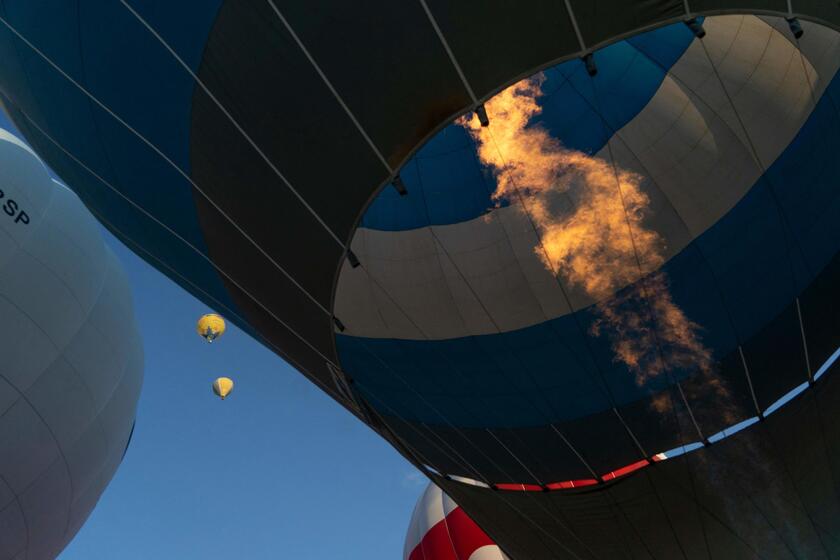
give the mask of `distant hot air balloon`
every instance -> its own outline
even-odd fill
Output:
[[[209,343],[211,343],[225,332],[226,326],[224,319],[220,315],[213,313],[204,315],[197,321],[197,333],[201,336]]]
[[[134,316],[130,287],[119,261],[104,243],[98,225],[79,199],[68,189],[51,178],[45,166],[29,148],[5,130],[0,130],[0,349],[0,559],[52,560],[59,554],[87,519],[121,462],[131,436],[143,377],[143,350]]]
[[[453,500],[434,484],[429,484],[416,505],[407,531],[404,549],[403,560],[509,560],[498,547]]]
[[[219,377],[213,382],[212,386],[213,392],[223,400],[232,392],[234,386],[234,382],[230,378],[224,377]]]

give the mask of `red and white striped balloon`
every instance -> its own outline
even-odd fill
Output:
[[[404,550],[404,560],[509,560],[486,534],[481,530],[453,500],[433,484],[429,484],[415,507],[407,533]]]

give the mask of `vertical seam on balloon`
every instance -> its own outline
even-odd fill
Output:
[[[559,341],[563,343],[579,364],[583,373],[587,374],[587,369],[583,361],[578,358],[578,354],[571,349],[564,341],[562,336],[558,333],[551,318],[544,308],[543,303],[535,294],[531,285],[526,278],[526,284],[536,304],[540,309],[546,321],[551,327],[552,331]],[[509,232],[503,221],[495,211],[491,213],[499,223],[509,246],[516,259],[517,263],[522,264],[519,255],[513,250],[513,246]],[[476,164],[478,172],[484,183],[485,181],[482,165],[479,161],[476,153],[477,147],[473,138],[468,136],[470,142],[472,142],[472,161]],[[576,313],[563,285],[555,275],[555,279],[557,283],[564,301],[568,307],[571,314]],[[517,188],[517,197],[524,213],[533,227],[532,221],[523,197],[522,198]],[[535,236],[539,241],[539,235],[535,228],[533,228]],[[503,155],[493,139],[497,150],[504,160]],[[564,84],[570,81],[568,76],[564,76]],[[605,391],[607,387],[600,387],[601,391]],[[595,386],[599,386],[596,381]]]
[[[437,409],[416,389],[394,369],[371,350],[367,346],[363,341],[365,339],[359,338],[364,349],[381,363],[389,370],[413,392],[421,399],[446,423],[458,432],[467,441],[471,441],[456,428],[447,418],[442,412]],[[569,533],[577,540],[583,544],[585,548],[589,548],[583,541],[574,531],[559,520],[539,502],[537,502],[540,506],[556,523],[560,527]],[[368,273],[371,279],[406,317],[415,325],[424,337],[429,337],[414,323],[412,319],[383,287]],[[477,450],[488,459],[492,465],[508,478],[511,478],[507,473],[480,448],[474,445]],[[492,432],[491,434],[510,455],[526,469],[530,474],[530,471],[515,454],[512,453]],[[455,365],[451,363],[445,355],[441,353],[441,358],[448,362],[456,371],[461,371]],[[540,480],[532,474],[537,482]],[[640,449],[644,458],[644,450]],[[365,267],[360,267],[367,272]]]
[[[703,506],[698,502],[697,501],[697,505],[706,511],[714,518],[720,522],[728,529],[731,531],[731,528],[714,515],[712,512]],[[796,507],[800,509],[800,511],[806,512],[805,508],[800,504],[798,505],[791,502],[788,502],[791,506]],[[829,359],[824,365],[830,365],[834,363],[834,359],[830,358]],[[748,547],[749,545],[741,539],[739,538],[737,534],[733,532],[733,536],[734,535],[744,542]],[[747,499],[750,499],[750,496],[746,494],[746,493],[742,491],[742,492]],[[756,507],[759,513],[763,516],[764,516],[762,511]],[[814,524],[817,526],[821,528],[823,528],[820,524]],[[754,500],[753,503],[754,507],[755,505]],[[838,349],[838,352],[840,352],[840,349]],[[782,539],[782,540],[784,544],[784,540]],[[771,528],[773,528],[772,526],[771,524]],[[724,436],[727,437],[729,436]],[[765,518],[766,520],[766,515]]]
[[[809,355],[808,346],[801,309],[799,296],[797,294],[795,301],[798,318],[799,327],[801,335],[807,370],[810,384],[814,382],[814,378]],[[813,107],[811,115],[815,112],[820,101],[817,97],[808,69],[805,63],[805,57],[802,51],[800,40],[794,36],[796,50],[798,52],[804,75],[808,85]],[[825,88],[823,95],[827,95],[831,101],[831,92],[829,91],[830,81]],[[804,258],[804,250],[803,252],[803,258],[807,264],[807,259]],[[788,0],[789,6],[792,0]]]
[[[748,366],[746,361],[742,346],[739,343],[738,350],[741,361],[750,392],[758,417],[762,419],[763,414],[756,397]]]
[[[549,425],[558,435],[572,452],[576,455],[581,462],[590,473],[593,479],[598,479],[600,478],[585,459],[571,443],[563,433],[561,430],[559,430],[553,423]]]
[[[385,288],[367,270],[363,265],[361,268],[367,274],[370,279],[392,303],[408,320],[418,331],[422,336],[428,340],[428,336]],[[392,368],[365,344],[362,337],[358,337],[366,351],[381,363],[394,374],[421,399],[425,400],[422,394]],[[454,428],[456,427],[451,423],[442,412],[438,410],[427,401],[426,403],[442,420]],[[530,471],[515,454],[502,444],[495,435],[491,433],[493,436],[512,457],[530,473]],[[442,359],[451,365],[453,369],[463,375],[458,367],[449,360],[444,353],[439,353]],[[475,448],[483,455],[501,472],[509,477],[500,466],[492,461],[481,449]],[[581,540],[570,528],[566,527],[561,524],[563,528],[571,533],[576,539]],[[639,446],[643,458],[646,458],[644,450]],[[638,439],[631,435],[638,446]],[[539,479],[531,473],[531,474],[538,483]],[[470,441],[467,437],[462,435],[466,441]],[[629,431],[629,427],[624,423],[625,428]],[[553,517],[551,513],[546,510],[546,513]]]
[[[26,528],[26,543],[27,541],[25,559],[28,558],[28,550],[31,537],[30,531],[22,504],[16,494],[16,497],[20,509],[22,518],[24,519],[24,524]],[[26,81],[31,90],[31,83],[27,67],[23,67],[24,75]],[[3,17],[6,15],[5,0],[0,0],[0,13]],[[17,44],[14,41],[10,41],[19,61],[21,59]],[[68,510],[68,525],[69,523],[69,508]],[[69,466],[68,468],[68,474],[69,472]]]
[[[597,375],[597,380],[601,383],[596,383],[605,398],[631,438],[641,455],[641,459],[647,459],[648,455],[617,410],[615,398],[612,391],[606,381],[592,349],[585,331],[576,313],[571,313],[576,325],[586,343],[586,348],[594,364]],[[538,240],[541,252],[545,257],[547,262],[552,263],[541,237],[538,228],[521,192],[520,188],[516,181],[512,181],[515,193],[522,207],[526,217]],[[552,264],[552,276],[560,289],[568,307],[573,310],[572,302],[565,287],[558,274],[554,272]],[[507,160],[499,147],[491,128],[488,128],[488,133],[497,152],[505,165]]]
[[[343,99],[289,23],[278,8],[273,0],[266,0],[270,6],[317,73],[338,102],[364,139],[388,172],[393,175],[394,171],[381,152]],[[344,248],[344,243],[340,241],[338,237],[333,234],[334,238]],[[121,0],[124,4],[126,0]]]
[[[605,386],[600,389],[606,392],[605,396],[612,406],[613,404],[612,409],[618,419],[636,447],[641,454],[643,459],[647,459],[647,454],[642,446],[622,417],[614,405],[611,391],[608,386]],[[533,222],[527,210],[527,206],[517,187],[516,190],[517,194],[524,209],[536,234],[536,227]],[[564,288],[558,277],[555,274],[555,279],[558,283],[559,286],[567,301],[567,305],[571,306],[571,301],[569,300]],[[598,376],[602,383],[605,383],[596,362],[596,368],[599,372],[599,376]],[[496,148],[500,155],[504,158],[496,143],[494,138],[494,144],[496,144]],[[572,448],[575,452],[580,458],[580,456],[574,448]],[[578,536],[572,532],[573,535],[580,540]],[[595,478],[601,480],[596,474]],[[588,467],[589,464],[583,463]],[[556,429],[552,424],[552,428]],[[544,246],[542,251],[545,251]],[[491,133],[491,139],[492,137],[492,131]],[[590,468],[590,472],[593,472]],[[578,327],[580,328],[579,322]],[[542,245],[542,242],[539,243]],[[539,238],[539,234],[537,237]],[[591,347],[589,350],[591,351]]]
[[[460,79],[471,99],[474,105],[478,105],[478,100],[463,70],[437,22],[432,12],[428,6],[426,0],[419,0],[420,3],[428,19],[447,54]]]
[[[768,192],[778,215],[780,230],[790,251],[796,246],[804,259],[804,251],[798,241],[794,236],[786,215],[783,211],[774,187],[767,176],[767,168],[761,160],[746,124],[741,117],[733,100],[704,43],[701,41],[703,50],[727,100],[743,132],[749,147],[759,167],[761,174],[759,181],[766,181]],[[792,262],[790,257],[787,258],[791,277],[791,291],[796,293],[796,280]],[[810,379],[810,370],[807,374]]]
[[[377,302],[376,294],[373,283],[366,283],[368,287],[368,291],[370,295],[373,306],[376,310],[377,314],[382,322],[384,332],[392,333],[394,331],[389,326],[388,322],[383,314],[380,306]],[[359,238],[362,245],[361,250],[361,254],[366,255],[368,254],[368,236],[362,232],[362,234]],[[348,242],[348,246],[352,244],[357,238],[354,232],[353,236]],[[337,293],[338,284],[337,283],[335,292]],[[336,301],[334,298],[334,305]]]
[[[456,426],[449,421],[445,415],[441,412],[397,372],[374,353],[369,350],[366,345],[362,342],[363,347],[369,353],[386,368],[392,371],[399,380],[432,410],[440,417],[442,421],[450,427],[456,432],[466,441],[472,444],[478,452],[482,455],[497,469],[506,476],[508,476],[503,469],[484,452],[481,448],[477,446]],[[580,558],[564,545],[561,541],[540,527],[511,504],[505,501],[499,494],[494,492],[494,494],[500,497],[506,504],[528,520],[530,523],[545,533],[562,547],[578,558]],[[411,423],[402,416],[398,412],[394,411],[395,415],[411,427]],[[551,513],[544,508],[540,502],[536,503],[551,517]],[[487,480],[478,470],[473,467],[475,472]],[[571,529],[565,528],[571,533]]]
[[[559,429],[555,425],[552,421],[549,424],[553,430],[557,433],[568,447],[569,447],[595,479],[599,478],[591,467],[579,452],[572,445]],[[557,335],[559,341],[565,343],[562,337],[557,333],[553,323],[546,312],[541,301],[536,296],[533,292],[533,288],[531,287],[530,283],[526,282],[537,306],[542,310],[544,316],[552,327],[552,331]],[[511,249],[515,254],[509,233],[503,222],[496,213],[493,213],[500,225],[506,240]],[[484,180],[481,164],[475,154],[475,147],[474,141],[470,136],[470,141],[473,142],[473,155],[472,162],[473,160],[478,168],[478,170],[483,182]],[[570,353],[574,355],[580,366],[583,376],[591,378],[591,375],[587,375],[587,369],[583,363],[577,358],[577,353],[571,351],[571,349],[566,345],[569,349]],[[571,313],[575,313],[567,296],[563,287],[558,280],[558,285],[566,303],[569,307]],[[520,203],[527,216],[527,209],[523,199],[520,196]],[[564,76],[564,83],[569,82],[569,76]],[[515,255],[518,263],[519,261],[519,256]],[[598,387],[597,381],[594,386]],[[603,391],[605,387],[599,388]],[[608,396],[606,401],[610,402]],[[537,233],[535,229],[535,234]]]
[[[811,95],[815,112],[818,104],[814,86],[805,64],[805,59],[800,40],[794,36],[795,43],[809,88]],[[832,461],[826,442],[825,428],[822,411],[819,405],[819,397],[817,392],[814,392],[814,399],[817,404],[817,413],[820,434],[822,439],[822,443],[823,451],[830,466]],[[810,360],[801,311],[799,298],[797,295],[796,302],[800,327],[809,375],[809,381],[812,386],[815,381],[815,379],[811,369]],[[838,112],[830,89],[831,83],[835,78],[833,78],[826,85],[822,96],[827,96],[830,104]],[[838,492],[838,485],[834,473],[834,469],[829,469],[832,484],[835,496],[840,496]]]
[[[722,55],[721,59],[728,57],[734,47],[740,33],[743,28],[744,19],[748,17],[752,19],[757,19],[766,25],[768,29],[767,39],[763,46],[761,54],[757,59],[756,65],[749,71],[740,87],[735,91],[731,92],[731,96],[736,96],[742,92],[752,79],[755,74],[758,70],[759,64],[767,58],[767,54],[770,48],[776,34],[783,37],[782,33],[773,26],[756,16],[750,16],[742,15],[738,30],[733,37],[733,41]],[[786,70],[786,74],[790,71],[790,67],[793,63],[791,60],[796,56],[791,54],[791,58],[788,62]],[[758,158],[757,149],[754,157]],[[759,166],[762,167],[762,163],[758,161]]]
[[[443,278],[453,307],[460,318],[465,332],[467,332],[467,322],[456,301],[452,287],[449,283],[448,276],[444,271],[441,253],[437,248],[439,246],[473,297],[489,320],[499,333],[501,331],[489,311],[473,289],[438,237],[434,227],[431,223],[428,201],[425,195],[425,188],[419,164],[415,158],[415,166],[417,174],[417,179],[423,196],[421,196],[426,217],[430,224],[427,228],[435,246],[435,259],[438,263],[438,267]]]
[[[447,536],[449,542],[456,560],[469,560],[467,559],[461,558],[455,545],[449,526],[446,513],[445,508],[444,500],[448,497],[443,491],[438,488],[441,496],[440,506],[441,506],[442,521],[444,525],[444,529],[446,530]]]
[[[192,78],[195,82],[222,112],[242,136],[293,194],[299,201],[330,235],[338,243],[343,247],[343,244],[338,237],[314,209],[309,204],[301,194],[293,187],[291,183],[270,159],[206,85],[163,38],[126,0],[119,1],[167,51]],[[366,139],[367,135],[361,130]],[[344,106],[343,101],[338,101]],[[351,114],[351,119],[356,120]],[[381,156],[377,150],[377,155]],[[271,0],[267,0],[272,4]]]
[[[781,463],[783,471],[789,480],[794,494],[798,499],[801,510],[810,523],[826,556],[830,558],[828,548],[823,540],[822,534],[818,528],[819,526],[808,509],[797,485],[797,480],[793,475],[788,466],[786,461],[786,457],[782,455],[779,462]],[[778,536],[787,549],[795,556],[794,552],[782,536],[781,532],[771,523],[766,515],[753,500],[750,495],[744,492],[755,508],[759,512],[770,527]],[[761,424],[772,444],[778,450],[779,446],[776,439],[769,428],[765,424]],[[790,504],[795,507],[797,504]]]
[[[356,384],[366,392],[373,400],[378,401],[380,405],[388,410],[394,416],[404,421],[406,425],[414,431],[454,463],[460,463],[460,467],[463,467],[465,472],[469,472],[482,479],[489,488],[491,485],[490,481],[461,454],[435,432],[429,428],[429,433],[439,440],[448,450],[443,448],[412,423],[408,421],[397,411],[384,401],[371,389],[364,384],[357,381]],[[457,428],[453,427],[453,430],[463,437],[460,433]],[[402,438],[394,432],[398,440]],[[422,456],[422,454],[415,450],[415,453]],[[411,447],[405,442],[406,447]],[[442,419],[446,422],[445,418]]]
[[[172,160],[167,156],[154,144],[130,125],[106,105],[75,80],[8,22],[4,17],[0,16],[0,22],[33,51],[37,54],[63,77],[78,89],[157,154],[192,185],[199,194],[204,198],[248,241],[278,270],[328,317],[332,316],[330,312],[312,295],[264,249],[234,220],[214,201],[201,189],[195,181]]]
[[[689,405],[682,388],[678,383],[677,385],[683,400],[690,415],[691,419],[694,424],[695,428],[703,441],[704,445],[707,445],[703,434],[694,416],[694,414]],[[602,121],[605,127],[606,126],[608,130],[612,130],[615,137],[625,144],[630,151],[636,159],[642,166],[647,172],[646,168],[635,154],[632,149],[629,148],[617,130],[613,130],[602,116]],[[639,52],[649,60],[654,63],[664,71],[666,76],[671,76],[671,68],[666,68],[660,63],[651,58],[645,53],[637,47],[631,43],[628,43],[636,50]],[[695,504],[699,506],[699,503],[696,498],[697,493],[695,483],[695,477],[690,465],[690,463],[685,463],[688,467],[688,472],[691,483],[692,492],[695,497]],[[707,554],[710,554],[709,542],[705,526],[701,520],[701,527],[703,535],[703,539],[706,545],[706,550]],[[682,433],[678,418],[676,418],[676,411],[675,416],[680,434]],[[658,492],[656,492],[656,496],[661,506],[661,499]],[[739,24],[739,25],[743,25],[743,17]],[[650,474],[646,472],[646,477],[650,478]],[[677,542],[682,547],[681,543]],[[730,49],[732,45],[730,42]],[[702,100],[698,95],[698,98]],[[610,154],[611,152],[611,148],[610,146]],[[700,252],[702,256],[702,251],[700,251]],[[728,314],[728,308],[727,310],[727,316]],[[736,332],[736,338],[737,336],[737,330]],[[650,173],[647,174],[650,176]],[[733,327],[734,330],[734,324]],[[669,521],[670,524],[670,518]]]
[[[53,345],[60,354],[50,363],[47,369],[60,360],[63,360],[67,365],[76,375],[83,386],[92,405],[93,410],[95,413],[92,420],[86,429],[93,427],[97,422],[101,414],[102,410],[98,409],[98,404],[93,391],[85,378],[72,362],[63,357],[63,351],[69,347],[60,348],[44,330],[39,327],[39,329]],[[86,326],[94,329],[101,336],[107,340],[108,338],[96,325],[88,322],[96,306],[100,299],[108,281],[107,275],[109,271],[103,272],[103,280],[96,295],[93,299],[93,303],[84,316],[80,323],[80,328],[74,333],[73,338],[80,332],[81,328]],[[130,355],[122,365],[120,376],[105,401],[110,401],[110,399],[121,383],[125,375],[126,370],[130,364]],[[107,435],[100,424],[97,426],[100,430],[107,447],[109,447],[109,441]],[[68,511],[67,523],[64,534],[69,530],[70,516]],[[39,260],[26,251],[23,252],[31,256],[46,266],[43,262]],[[72,507],[72,501],[79,496],[72,495],[70,504]],[[110,252],[105,248],[103,241],[103,247],[108,254]],[[80,309],[84,308],[79,301]],[[36,379],[36,382],[46,370]],[[54,274],[54,270],[47,268]],[[72,337],[68,344],[72,343]]]
[[[493,491],[493,495],[497,498],[506,506],[512,510],[538,531],[543,533],[559,545],[576,559],[582,560],[576,553],[567,547],[558,539],[552,535],[514,505],[508,501],[498,492]],[[428,442],[442,451],[448,456],[450,454],[443,450],[427,436],[404,418],[400,413],[392,408],[367,389],[374,399],[378,400],[396,416]],[[479,476],[483,478],[489,489],[492,485],[488,479],[477,469],[474,467],[436,433],[430,430],[430,433],[437,438],[454,453],[463,460],[466,465]],[[441,415],[442,420],[449,425],[467,441],[471,441],[463,435],[458,428],[449,423],[445,417]],[[434,410],[434,407],[429,403],[426,404]],[[476,448],[479,452],[483,454],[480,448]],[[373,358],[380,359],[375,354]],[[422,395],[419,395],[422,401]],[[382,363],[387,367],[387,364]]]
[[[490,428],[483,429],[494,439],[499,443],[499,445],[513,457],[525,470],[534,480],[539,486],[544,486],[544,482],[532,472],[530,468],[515,454],[510,449]]]
[[[752,150],[763,172],[766,173],[766,170],[761,162],[748,130],[739,113],[729,93],[717,68],[713,62],[710,54],[706,48],[705,44],[701,43],[707,58],[718,80],[730,106],[733,110]],[[827,554],[827,549],[821,535],[817,529],[813,518],[811,514],[804,505],[804,501],[802,498],[793,475],[787,466],[788,465],[783,459],[782,462],[785,472],[790,480],[796,494],[802,504],[805,511],[806,515],[819,538],[820,543],[823,549]],[[784,217],[774,191],[772,185],[768,185],[771,196],[780,215],[780,221],[785,222]],[[776,447],[775,438],[767,431]],[[784,228],[784,222],[781,226]]]
[[[26,536],[26,543],[22,551],[25,551],[27,557],[31,538],[28,520],[21,501],[20,497],[17,493],[8,483],[5,477],[0,473],[0,480],[9,490],[13,496],[13,501],[17,504],[24,527]],[[11,506],[11,501],[5,505],[2,511],[4,511]],[[11,558],[15,558],[21,552],[19,551]]]
[[[617,409],[612,399],[612,393],[606,383],[603,379],[599,368],[599,375],[602,379],[601,380],[605,385],[603,388],[606,392],[606,396],[612,405],[612,409],[618,419],[621,423],[641,454],[643,460],[648,460],[649,456],[641,444],[623,418]],[[530,219],[530,216],[527,211],[527,205],[525,205],[524,200],[521,200],[524,209],[529,216],[529,220],[534,228],[536,233],[536,227]],[[555,273],[555,278],[558,283],[565,296],[565,290],[558,276]],[[703,439],[703,435],[695,421],[695,425],[700,435],[701,439]],[[496,148],[500,155],[504,160],[504,156],[499,149],[497,144]],[[515,184],[517,195],[522,199],[521,195],[518,188]],[[571,303],[566,295],[568,304],[571,308]],[[600,114],[600,111],[593,107],[593,109]],[[546,255],[546,258],[548,258],[545,252],[545,248],[543,246],[543,251]],[[609,142],[606,143],[609,149]],[[490,133],[492,139],[492,130]],[[682,391],[680,387],[680,391],[682,395]],[[686,401],[686,406],[688,406],[687,403]],[[683,398],[684,400],[684,393]],[[693,413],[692,418],[693,420]],[[597,363],[596,366],[597,369]]]
[[[703,97],[696,93],[694,89],[690,87],[677,76],[672,74],[670,70],[666,70],[663,68],[676,84],[683,88],[690,94],[695,97],[715,115],[717,119],[726,126],[739,141],[743,143],[735,129],[722,117],[718,111],[707,102]],[[721,302],[729,320],[739,346],[741,345],[740,337],[728,307],[726,304],[716,278],[714,271],[709,263],[709,269],[715,279],[715,285],[718,291]],[[757,153],[748,146],[745,146],[749,152],[756,165],[758,170],[762,172],[756,181],[761,181],[764,176],[763,167],[761,163],[758,159]],[[735,41],[734,37],[733,40],[729,45],[726,52],[731,51]],[[707,258],[701,249],[698,248],[698,252],[702,255],[704,260],[708,262]],[[716,72],[713,64],[707,52],[707,57],[712,68]],[[663,66],[651,58],[647,58],[661,67]],[[803,62],[803,69],[807,79],[807,71],[804,67],[804,59]],[[743,16],[739,24],[739,31],[743,23]],[[746,135],[747,134],[746,129],[742,124],[742,129]],[[756,402],[756,408],[760,415],[761,412]],[[775,31],[775,29],[771,27],[771,33]],[[746,369],[746,361],[744,360],[744,366]],[[765,52],[767,49],[767,45],[765,45]],[[705,45],[703,44],[703,47],[705,51]],[[751,380],[748,380],[751,385]],[[754,69],[751,74],[755,72]],[[621,138],[620,135],[617,137]],[[749,142],[749,137],[747,139]]]
[[[667,69],[636,46],[629,43],[649,60],[662,69],[674,82],[677,86],[684,90],[689,95],[695,97],[712,112],[725,128],[731,132],[738,142],[741,142],[736,133],[726,121],[703,99],[677,77],[671,73],[671,69]],[[695,245],[697,251],[705,263],[712,277],[715,288],[734,336],[740,349],[741,344],[740,337],[730,310],[727,304],[715,271],[705,253],[699,245]],[[633,155],[657,187],[666,197],[673,208],[670,199],[659,186],[645,165],[635,153],[635,152],[623,138],[617,129],[615,135]],[[757,413],[761,416],[761,411],[755,398],[746,364],[742,353],[742,360],[745,370]],[[688,226],[680,215],[676,212],[687,231]]]
[[[649,61],[662,70],[666,78],[670,79],[674,84],[686,93],[687,100],[680,113],[664,132],[657,137],[653,143],[658,143],[669,133],[674,130],[692,102],[691,96],[695,97],[702,103],[712,110],[704,100],[697,95],[671,73],[672,69],[664,66],[635,45],[627,43],[636,50]],[[602,121],[612,132],[614,137],[621,141],[623,145],[644,170],[646,176],[650,178],[667,200],[686,231],[690,233],[688,226],[682,216],[677,212],[671,199],[653,176],[648,167],[621,134],[621,129],[614,129],[606,121]],[[735,132],[715,113],[716,116],[737,139]],[[691,147],[693,148],[700,144],[702,137]],[[704,261],[707,261],[704,254]]]
[[[648,455],[621,416],[616,407],[616,402],[612,391],[607,383],[594,355],[585,332],[576,313],[571,313],[576,325],[586,343],[586,347],[597,373],[597,380],[601,383],[596,383],[605,398],[631,438],[641,455],[641,459],[647,459]],[[539,242],[542,254],[545,255],[547,262],[551,263],[547,250],[543,242],[536,224],[517,183],[513,180],[514,191],[522,207],[524,213]],[[552,264],[552,275],[561,291],[568,307],[573,309],[570,297],[558,274],[554,273]],[[488,133],[497,152],[505,164],[507,160],[499,147],[491,128],[488,128]]]
[[[683,489],[682,484],[666,474],[661,474],[660,476],[671,483],[676,490],[685,493],[687,497],[693,501],[699,510],[701,510],[711,517],[729,532],[745,546],[751,550],[756,557],[762,559],[757,550],[746,540],[725,520],[718,516],[715,512],[705,505],[697,498],[696,491],[691,495],[687,490]],[[667,473],[667,471],[659,470],[658,473]],[[702,523],[703,531],[705,537],[705,527]],[[741,490],[742,494],[746,495],[746,491]],[[648,478],[650,484],[653,486],[653,482]],[[762,513],[760,509],[758,513]]]
[[[68,292],[79,307],[79,312],[85,312],[85,314],[79,322],[79,328],[73,334],[73,338],[77,335],[93,312],[93,309],[104,291],[107,280],[107,271],[103,271],[102,278],[102,282],[97,290],[96,294],[93,298],[93,305],[86,311],[84,311],[84,307],[79,299],[67,283],[51,268],[47,264],[27,250],[24,245],[18,244],[18,252],[24,254],[40,264],[66,288]],[[85,389],[92,404],[96,407],[96,400],[93,396],[93,392],[85,379],[70,362],[66,362],[74,372],[75,372]],[[60,355],[67,347],[60,348],[45,331],[39,325],[38,328],[51,343]],[[51,367],[62,357],[59,355],[47,365],[47,368]],[[56,197],[51,197],[48,206],[44,210],[45,213]],[[106,340],[109,338],[100,332]],[[41,378],[39,374],[35,381]],[[18,308],[21,312],[25,314],[22,309]],[[30,320],[32,319],[27,315]]]
[[[639,283],[642,297],[644,302],[643,306],[647,309],[648,317],[653,326],[652,330],[657,350],[657,354],[662,366],[668,377],[677,388],[683,403],[700,438],[705,444],[706,439],[700,427],[695,418],[681,385],[665,363],[663,347],[659,335],[659,329],[649,302],[646,286],[646,278],[644,274],[633,228],[628,213],[624,194],[618,174],[618,167],[611,142],[612,134],[612,128],[606,125],[606,120],[603,116],[603,112],[593,76],[590,80],[592,84],[592,94],[596,104],[593,108],[599,116],[606,135],[610,134],[606,141],[606,146],[609,157],[609,163],[615,178],[616,187],[624,216],[634,256],[639,273]],[[681,440],[683,438],[682,429],[674,402],[673,395],[669,395],[674,413],[674,417]],[[645,458],[650,457],[645,452]]]
[[[417,331],[425,339],[429,340],[430,338],[414,319],[399,304],[396,300],[375,277],[371,273],[363,263],[359,268],[361,270],[367,275],[370,280],[393,305],[408,321]]]
[[[94,424],[98,413],[96,409],[96,400],[91,389],[86,380],[74,365],[64,357],[64,352],[85,325],[104,290],[107,281],[106,276],[107,272],[103,272],[103,280],[94,299],[94,304],[88,309],[80,322],[79,327],[64,347],[60,347],[52,337],[26,312],[4,295],[0,294],[0,299],[5,299],[31,322],[44,336],[56,350],[56,356],[38,375],[34,380],[33,384],[40,380],[47,370],[60,360],[65,362],[76,375],[84,388],[96,414],[88,428]],[[65,527],[62,536],[66,535],[70,525],[70,512],[73,501],[76,497],[74,480],[62,446],[53,432],[52,427],[48,425],[34,405],[29,401],[24,392],[17,387],[4,375],[0,374],[3,379],[18,392],[21,398],[26,402],[48,429],[63,460],[68,473],[71,495],[69,502]],[[23,247],[19,246],[19,251],[31,256]],[[52,196],[50,202],[52,205]]]
[[[502,330],[490,311],[438,236],[433,225],[429,225],[428,228],[431,235],[474,298],[500,335]],[[538,476],[490,430],[486,430],[528,473],[540,486],[544,485]],[[529,369],[524,366],[519,358],[513,350],[509,348],[510,356],[514,358],[533,383],[535,388],[540,388]],[[463,315],[455,302],[454,295],[451,286],[447,284],[454,306],[460,316],[466,331],[467,325]],[[431,223],[431,218],[426,198],[422,197],[427,220]],[[440,252],[436,250],[436,256],[442,275],[446,278],[443,269]],[[418,179],[421,185],[421,190],[425,192],[418,163],[417,167]],[[557,413],[546,398],[544,403],[551,411],[554,417]],[[504,368],[496,362],[500,372],[504,373]],[[529,447],[515,436],[525,448]],[[549,419],[548,424],[553,426],[553,420]],[[510,245],[510,240],[506,233],[505,237]],[[530,402],[532,400],[525,398]]]
[[[621,516],[633,532],[640,543],[652,560],[656,560],[655,556],[635,524],[630,519],[621,503],[614,496],[611,488],[608,487],[604,489],[604,494],[608,497],[613,507],[618,510]],[[630,551],[631,559],[635,560],[635,555],[631,547]],[[625,535],[625,543],[627,543],[627,539]]]
[[[22,400],[37,417],[43,426],[45,427],[54,443],[58,456],[45,470],[37,475],[30,485],[34,483],[58,461],[62,462],[67,473],[70,496],[68,500],[68,508],[65,529],[61,536],[64,536],[69,528],[70,508],[72,505],[75,494],[75,486],[71,470],[67,459],[63,449],[58,440],[52,428],[46,421],[38,410],[27,397],[23,391],[18,388],[4,375],[0,373],[1,378],[18,393],[19,397],[18,402]]]
[[[624,429],[629,436],[639,452],[640,452],[642,459],[647,460],[650,456],[635,435],[618,410],[615,402],[611,400],[611,410],[622,425]]]
[[[675,376],[671,376],[675,386],[676,386],[682,401],[685,406],[692,423],[694,426],[696,431],[704,445],[708,445],[708,441],[696,418],[679,380],[677,380]]]
[[[798,319],[798,324],[804,351],[804,355],[809,379],[809,382],[814,382],[813,373],[810,361],[805,330],[801,310],[799,297],[797,295],[795,301]]]

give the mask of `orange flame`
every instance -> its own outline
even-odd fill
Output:
[[[698,335],[700,326],[689,319],[674,301],[668,288],[666,275],[660,272],[655,272],[642,280],[627,292],[597,305],[599,317],[593,324],[591,332],[596,335],[601,334],[602,329],[608,329],[614,338],[612,347],[617,359],[626,364],[635,375],[637,384],[642,385],[650,378],[665,372],[669,368],[689,369],[693,366],[704,372],[711,370],[713,361],[711,351],[703,345]]]
[[[460,118],[459,123],[467,127],[476,141],[479,160],[495,172],[498,185],[492,197],[497,204],[501,199],[519,200],[540,231],[541,243],[535,250],[548,270],[562,274],[597,300],[611,296],[620,288],[636,281],[643,275],[656,269],[664,262],[661,249],[664,244],[657,232],[641,227],[650,200],[640,188],[641,177],[634,173],[616,168],[607,162],[579,151],[566,149],[541,126],[528,124],[541,110],[537,102],[544,79],[541,75],[518,83],[501,92],[488,102],[486,108],[494,119],[490,128],[482,128],[476,119]]]
[[[690,320],[673,301],[665,274],[656,271],[664,262],[664,241],[658,233],[644,225],[651,200],[641,188],[642,176],[580,151],[567,149],[542,126],[530,121],[542,111],[536,100],[542,95],[543,75],[521,81],[487,101],[486,108],[492,119],[490,127],[482,127],[476,118],[463,117],[456,122],[468,130],[476,142],[479,161],[494,172],[498,184],[492,199],[498,204],[502,198],[517,202],[535,224],[541,243],[534,249],[548,270],[566,278],[571,285],[581,288],[596,302],[599,316],[592,328],[592,334],[598,336],[604,331],[611,336],[614,359],[626,364],[640,385],[650,378],[673,368],[693,366],[708,374],[712,366],[712,354],[701,342],[698,325]]]

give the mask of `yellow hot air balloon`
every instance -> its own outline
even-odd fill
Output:
[[[234,386],[234,382],[230,378],[224,377],[220,377],[215,380],[212,385],[213,392],[223,400],[232,392]]]
[[[220,315],[213,313],[204,315],[197,321],[197,330],[198,334],[207,340],[208,343],[211,343],[217,338],[221,336],[225,331],[226,326],[224,320]]]

